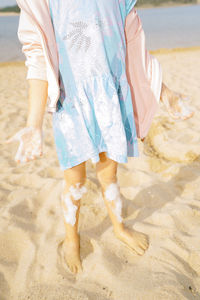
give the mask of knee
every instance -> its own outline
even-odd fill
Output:
[[[100,171],[102,172],[97,172],[97,178],[102,187],[104,188],[111,184],[112,183],[116,183],[117,181],[117,175],[115,171],[110,172],[106,171]]]
[[[73,226],[75,225],[76,221],[76,212],[78,208],[78,205],[75,203],[82,198],[83,194],[87,192],[87,189],[84,185],[83,186],[84,182],[78,182],[69,186],[69,188],[66,188],[65,183],[65,181],[63,181],[63,187],[64,189],[61,196],[62,206],[65,222],[70,224]]]
[[[66,177],[66,175],[64,181],[63,186],[64,184],[65,188],[70,188],[72,186],[76,187],[80,186],[80,187],[84,185],[86,181],[86,176],[70,176]]]
[[[73,200],[77,200],[81,199],[82,195],[87,192],[87,187],[86,189],[85,183],[86,179],[83,179],[75,183],[73,182],[69,182],[63,181],[63,194],[66,194],[73,197]]]
[[[85,184],[86,178],[86,173],[85,162],[84,162],[80,164],[64,171],[64,183],[66,188],[70,188],[70,186],[82,186]]]
[[[102,153],[101,152],[99,156],[100,156],[100,161],[96,164],[96,174],[97,178],[101,185],[102,186],[107,186],[108,184],[117,182],[117,168],[118,164],[116,161],[112,160],[107,157],[105,161],[102,161],[105,157],[104,153]],[[101,154],[103,155],[101,158]]]
[[[67,170],[69,171],[64,173],[63,188],[65,193],[70,192],[73,197],[78,199],[78,194],[82,193],[80,192],[86,189],[85,188],[84,186],[86,181],[86,173],[85,171],[76,169],[77,171],[72,172],[71,170]]]
[[[77,200],[81,199],[82,195],[87,192],[87,189],[85,185],[84,186],[84,182],[79,182],[74,185],[71,185],[69,188],[69,192],[72,196],[75,199],[73,200]]]

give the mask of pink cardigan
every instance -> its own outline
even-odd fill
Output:
[[[58,77],[59,71],[58,53],[54,31],[51,20],[48,0],[16,0],[21,10],[18,31],[18,37],[22,45],[22,50],[26,57],[25,63],[28,68],[27,79],[39,79],[48,81],[48,89],[47,112],[51,113],[56,111],[56,104],[59,98],[60,93]],[[151,56],[145,47],[145,37],[141,22],[134,7],[126,19],[125,30],[127,50],[126,63],[127,77],[131,91],[134,114],[138,139],[146,136],[159,103],[162,83],[162,71],[159,63],[155,57]]]

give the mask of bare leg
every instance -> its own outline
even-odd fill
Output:
[[[101,185],[103,197],[106,206],[108,211],[109,216],[113,225],[113,229],[115,236],[123,242],[132,250],[138,254],[143,255],[149,244],[147,235],[143,233],[128,229],[124,226],[121,215],[121,211],[122,205],[120,196],[119,187],[117,183],[117,176],[116,178],[117,171],[117,167],[118,163],[116,161],[112,160],[107,157],[105,152],[101,152],[99,156],[100,156],[100,161],[96,165],[97,177]]]
[[[80,203],[82,195],[86,192],[87,189],[84,185],[86,177],[85,162],[64,171],[64,175],[65,181],[64,190],[62,194],[62,206],[63,212],[66,231],[66,237],[63,243],[63,249],[65,260],[68,266],[73,273],[78,273],[76,272],[82,271],[82,265],[80,257],[80,237],[78,231],[78,223],[80,207]]]

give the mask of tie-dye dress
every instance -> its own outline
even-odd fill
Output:
[[[120,163],[128,163],[128,157],[138,157],[138,146],[130,88],[127,80],[125,67],[126,45],[124,29],[126,17],[137,1],[126,0],[50,0],[50,13],[55,33],[59,58],[59,69],[60,97],[57,103],[57,110],[53,114],[53,131],[60,168],[64,170],[72,167],[90,159],[95,163],[99,161],[99,152],[106,152],[108,157]]]

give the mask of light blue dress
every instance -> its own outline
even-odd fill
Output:
[[[50,14],[55,33],[59,57],[59,63],[60,97],[57,104],[57,110],[53,114],[53,129],[57,154],[61,170],[70,168],[90,159],[95,163],[99,161],[99,153],[106,151],[108,157],[120,163],[128,163],[127,157],[138,157],[138,146],[130,88],[127,81],[125,67],[126,45],[124,29],[126,17],[137,1],[126,0],[50,0]]]

